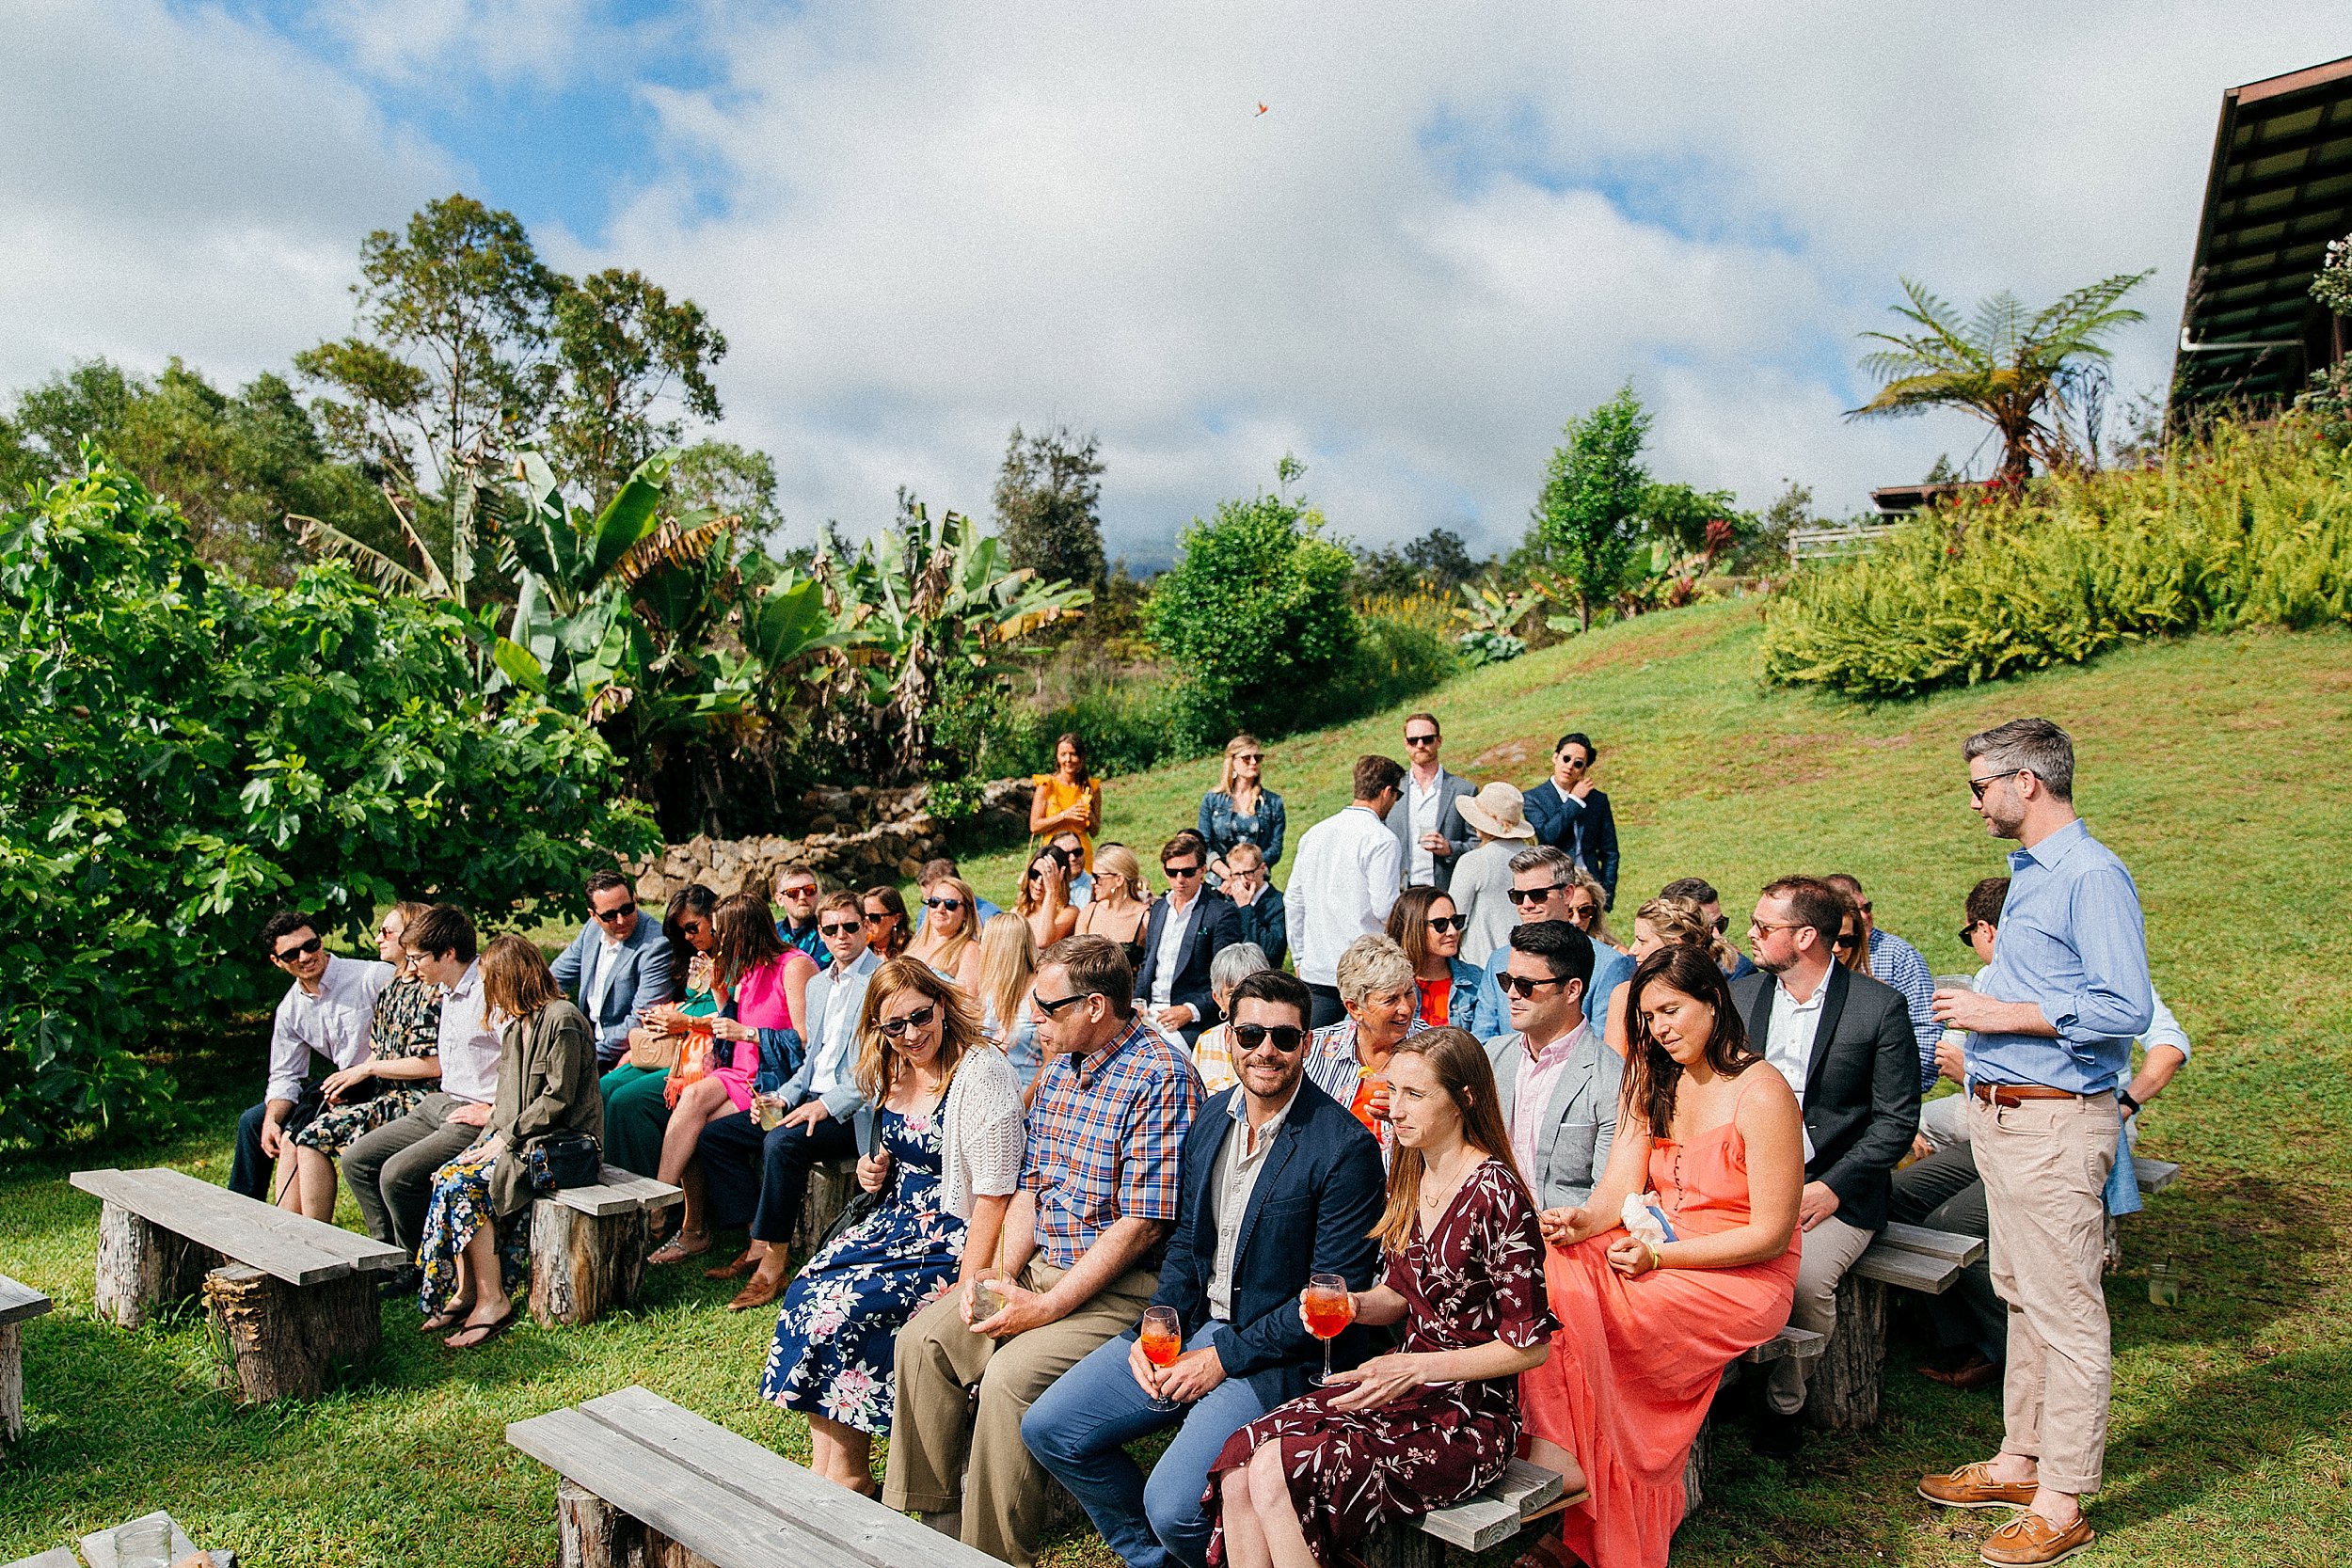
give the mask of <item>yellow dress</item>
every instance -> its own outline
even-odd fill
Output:
[[[1050,817],[1089,803],[1094,786],[1092,781],[1075,784],[1066,782],[1057,773],[1032,775],[1032,783],[1038,797],[1043,800],[1046,815]],[[1090,832],[1082,829],[1076,830],[1081,841],[1081,870],[1091,873],[1094,843]]]

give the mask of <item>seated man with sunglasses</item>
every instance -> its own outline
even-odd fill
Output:
[[[1496,1078],[1499,1103],[1517,1160],[1540,1210],[1580,1208],[1585,1203],[1610,1159],[1624,1066],[1585,1015],[1584,1000],[1594,965],[1594,944],[1581,929],[1565,921],[1540,921],[1513,928],[1498,986],[1506,994],[1512,1029],[1485,1042]]]
[[[596,1032],[598,1070],[611,1070],[628,1052],[629,1032],[641,1009],[672,999],[671,948],[658,922],[642,917],[630,882],[610,868],[591,875],[584,886],[592,918],[550,967],[555,982],[588,1019]]]
[[[1136,974],[1137,1008],[1163,1032],[1180,1035],[1188,1049],[1196,1044],[1201,1032],[1216,1020],[1209,973],[1216,953],[1240,939],[1240,912],[1224,894],[1205,888],[1208,846],[1197,833],[1185,829],[1170,839],[1161,850],[1161,866],[1169,890],[1154,901],[1147,920],[1143,954]]]
[[[1010,1565],[1032,1563],[1046,1513],[1046,1480],[1022,1441],[1022,1420],[1050,1384],[1105,1341],[1137,1323],[1159,1285],[1162,1250],[1180,1215],[1183,1143],[1201,1097],[1189,1057],[1136,1010],[1134,972],[1120,945],[1100,935],[1066,937],[1041,955],[1032,1000],[1046,1065],[1039,1073],[1018,1190],[1004,1222],[999,1274],[984,1299],[979,1278],[928,1306],[898,1332],[895,1360],[898,1384],[882,1501]]]
[[[1379,1145],[1346,1110],[1306,1080],[1303,1069],[1311,1000],[1303,982],[1277,971],[1261,971],[1239,981],[1231,999],[1232,1053],[1240,1082],[1207,1102],[1183,1143],[1181,1211],[1152,1304],[1175,1310],[1185,1349],[1164,1371],[1146,1361],[1133,1327],[1094,1350],[1042,1394],[1021,1423],[1025,1445],[1081,1502],[1104,1540],[1130,1568],[1204,1568],[1212,1527],[1200,1504],[1209,1467],[1233,1431],[1309,1389],[1321,1364],[1321,1345],[1303,1325],[1297,1302],[1313,1274],[1341,1275],[1352,1290],[1368,1289],[1380,1266],[1373,1233],[1386,1201]],[[1180,1429],[1147,1477],[1123,1449],[1128,1441],[1170,1427]],[[1333,1366],[1352,1367],[1370,1351],[1367,1331],[1350,1328],[1333,1345]]]
[[[373,1006],[396,973],[389,963],[347,958],[326,952],[316,919],[305,913],[282,910],[266,920],[258,940],[273,964],[293,980],[274,1017],[265,1098],[240,1117],[229,1190],[256,1200],[285,1202],[291,1196],[291,1175],[273,1193],[270,1176],[273,1162],[284,1158],[289,1173],[294,1168],[290,1136],[316,1115],[324,1101],[311,1073],[313,1057],[325,1057],[336,1071],[351,1068],[371,1057]]]
[[[1521,926],[1555,921],[1569,923],[1588,934],[1601,912],[1590,891],[1577,883],[1575,863],[1567,851],[1550,845],[1539,845],[1516,852],[1508,863],[1513,883],[1506,894]],[[1500,980],[1512,950],[1507,942],[1498,944],[1486,960],[1470,1029],[1481,1040],[1489,1040],[1515,1026]],[[1587,970],[1582,1006],[1584,1016],[1597,1026],[1606,1022],[1608,998],[1618,984],[1630,977],[1634,965],[1629,957],[1604,945],[1594,947],[1593,964]]]

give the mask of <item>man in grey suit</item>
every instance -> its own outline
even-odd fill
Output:
[[[550,966],[555,981],[588,1018],[596,1031],[599,1069],[611,1069],[627,1052],[628,1035],[641,1009],[671,999],[672,971],[670,945],[659,924],[643,917],[628,881],[614,870],[594,873],[585,885],[592,919]]]
[[[1594,947],[1585,933],[1565,921],[1543,921],[1513,927],[1505,967],[1499,975],[1514,1029],[1486,1041],[1514,1154],[1542,1210],[1581,1207],[1606,1167],[1613,1138],[1623,1064],[1585,1018],[1582,998],[1594,966]]]
[[[1844,917],[1845,901],[1822,880],[1794,876],[1769,883],[1759,895],[1749,932],[1758,972],[1731,981],[1730,995],[1745,1022],[1751,1046],[1787,1078],[1799,1099],[1804,1117],[1807,1161],[1799,1213],[1804,1243],[1790,1323],[1827,1336],[1835,1326],[1837,1285],[1886,1223],[1893,1171],[1910,1148],[1918,1125],[1917,1050],[1907,1002],[1894,988],[1834,961],[1831,947]],[[1802,1438],[1796,1421],[1805,1399],[1805,1362],[1786,1357],[1772,1365],[1756,1435],[1761,1450],[1786,1456]]]
[[[1459,805],[1476,793],[1470,783],[1440,766],[1441,731],[1434,715],[1419,711],[1405,720],[1404,733],[1409,762],[1399,802],[1386,819],[1400,847],[1402,888],[1426,884],[1443,890],[1449,886],[1455,858],[1477,846],[1478,836],[1461,816]]]

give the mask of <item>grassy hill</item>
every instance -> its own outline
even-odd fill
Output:
[[[2118,1352],[2107,1489],[2093,1506],[2103,1563],[2314,1565],[2352,1556],[2352,892],[2327,866],[2352,843],[2352,635],[2243,634],[2130,649],[2090,666],[1876,709],[1757,687],[1755,606],[1729,603],[1645,618],[1458,680],[1431,697],[1457,772],[1533,783],[1562,728],[1594,735],[1625,843],[1621,910],[1675,875],[1708,876],[1734,908],[1774,873],[1846,869],[1862,878],[1884,924],[1916,941],[1938,971],[1960,966],[1959,903],[1968,886],[2004,863],[1968,808],[1957,746],[1967,733],[2010,716],[2043,713],[2069,727],[2080,750],[2079,806],[2136,873],[2146,903],[2155,980],[2195,1039],[2196,1058],[2148,1118],[2145,1151],[2187,1163],[2187,1175],[2126,1227],[2127,1269],[2108,1281]],[[503,1421],[636,1381],[801,1458],[805,1430],[751,1399],[771,1321],[717,1310],[731,1288],[673,1270],[650,1282],[640,1310],[580,1331],[516,1330],[483,1353],[455,1356],[413,1333],[410,1308],[388,1313],[388,1353],[367,1380],[307,1408],[238,1414],[215,1392],[199,1319],[126,1337],[96,1323],[88,1309],[97,1206],[64,1186],[64,1162],[19,1160],[0,1172],[0,1270],[51,1291],[61,1309],[26,1326],[29,1435],[0,1465],[0,1560],[157,1506],[254,1563],[539,1564],[552,1554],[552,1481],[501,1443]],[[1898,1338],[1881,1429],[1855,1441],[1818,1443],[1788,1467],[1723,1441],[1715,1493],[1681,1533],[1675,1560],[1696,1564],[1968,1563],[1994,1520],[1942,1514],[1911,1496],[1919,1472],[1991,1452],[2001,1430],[1997,1394],[1955,1395],[1915,1375],[1915,1347]],[[1361,751],[1402,752],[1397,714],[1271,747],[1267,777],[1286,797],[1294,833],[1344,802],[1347,767]],[[1105,832],[1149,851],[1192,816],[1216,765],[1202,761],[1110,784]],[[220,1180],[238,1094],[226,1086],[200,1105],[215,1133],[158,1148],[86,1149],[76,1164],[172,1163]],[[2149,1306],[2142,1269],[2169,1257],[2187,1275],[2178,1308]],[[1018,851],[966,865],[983,893],[1009,896]],[[215,1069],[248,1094],[260,1064],[223,1047]],[[1055,1544],[1056,1564],[1110,1562],[1088,1536]]]

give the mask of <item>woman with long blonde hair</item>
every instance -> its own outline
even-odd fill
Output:
[[[942,1294],[987,1275],[996,1263],[1003,1224],[1020,1172],[1025,1144],[1020,1091],[1009,1062],[983,1035],[978,1015],[963,992],[920,960],[903,957],[882,964],[868,985],[860,1019],[857,1081],[873,1118],[870,1137],[861,1126],[858,1180],[866,1192],[886,1194],[880,1208],[811,1258],[787,1290],[761,1383],[761,1397],[808,1417],[815,1472],[847,1488],[872,1497],[871,1438],[889,1432],[895,1406],[895,1338],[914,1312]]]
[[[1140,963],[1150,914],[1150,891],[1136,855],[1122,843],[1104,843],[1094,853],[1094,897],[1081,911],[1076,934],[1102,936],[1120,945],[1133,966]]]
[[[969,995],[978,976],[977,900],[971,887],[959,877],[936,877],[922,888],[923,917],[920,928],[904,956],[930,964],[942,978],[963,988]]]
[[[1398,1042],[1388,1067],[1395,1143],[1385,1210],[1375,1230],[1387,1260],[1381,1284],[1347,1297],[1356,1323],[1404,1326],[1401,1348],[1333,1375],[1324,1386],[1243,1427],[1228,1442],[1210,1471],[1225,1559],[1232,1568],[1271,1568],[1277,1563],[1345,1561],[1379,1526],[1459,1503],[1501,1477],[1515,1453],[1519,1432],[1516,1378],[1548,1359],[1556,1324],[1545,1297],[1543,1245],[1533,1203],[1515,1166],[1488,1056],[1474,1036],[1453,1027],[1425,1030]]]
[[[1689,946],[1714,956],[1721,941],[1699,902],[1686,897],[1662,895],[1641,904],[1634,916],[1634,942],[1630,952],[1637,965],[1667,946]],[[1621,1058],[1627,1057],[1630,1049],[1629,988],[1620,984],[1611,995],[1604,1028],[1604,1042]]]
[[[982,927],[977,990],[985,1035],[1007,1053],[1024,1088],[1025,1103],[1032,1093],[1037,1071],[1042,1064],[1030,998],[1039,959],[1029,923],[1018,914],[1001,912],[988,920]]]
[[[1209,847],[1208,866],[1212,878],[1219,883],[1229,874],[1224,856],[1238,843],[1248,842],[1259,846],[1268,868],[1279,863],[1284,847],[1285,819],[1282,797],[1263,787],[1263,748],[1254,736],[1245,734],[1234,736],[1226,747],[1217,788],[1204,796],[1198,812],[1197,832]]]

